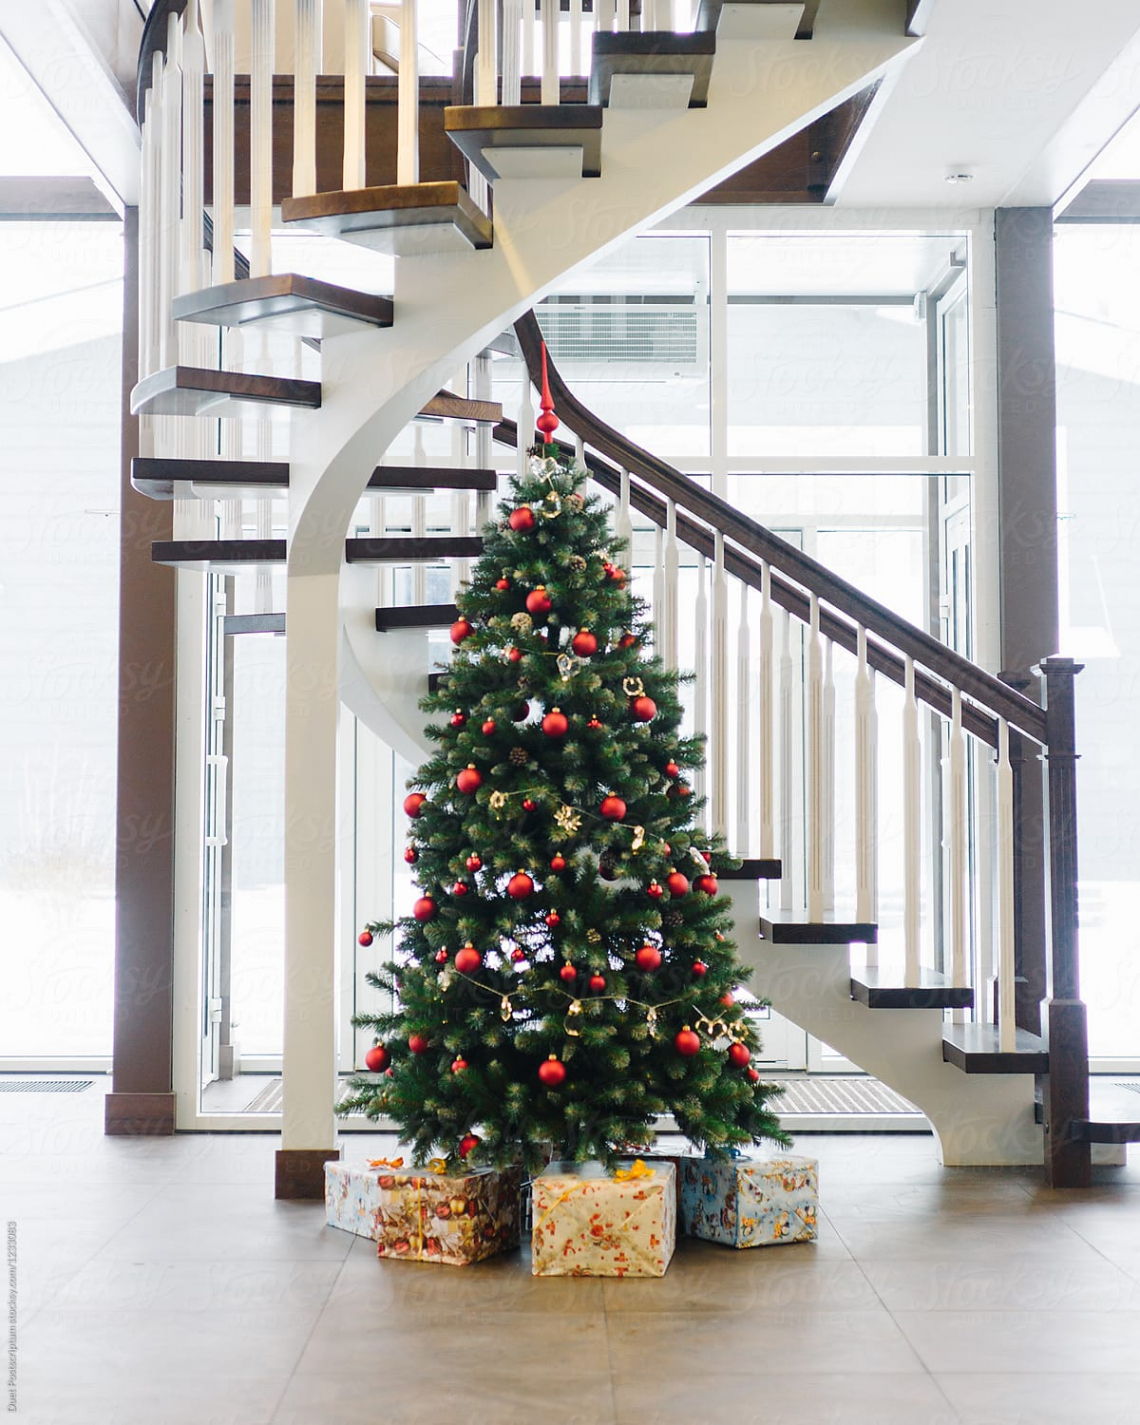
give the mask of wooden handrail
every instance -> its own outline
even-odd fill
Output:
[[[828,638],[854,651],[857,625],[883,642],[870,645],[879,654],[896,654],[890,665],[871,664],[896,681],[890,667],[908,656],[968,698],[1044,747],[1047,743],[1046,718],[1041,707],[838,576],[823,565],[631,441],[589,411],[571,392],[547,353],[547,371],[556,409],[568,428],[619,467],[644,480],[657,495],[673,501],[746,552],[767,563],[773,572],[773,594],[776,598],[777,572],[796,582],[798,591],[781,580],[782,591],[793,601],[777,600],[798,617],[806,620],[804,589],[831,606],[824,612],[822,630]],[[541,381],[541,331],[533,309],[515,322],[515,332],[532,381]],[[947,716],[951,697],[946,687],[922,677],[915,684],[919,698]],[[996,726],[989,736],[965,710],[964,719],[974,733],[996,747]],[[693,523],[678,519],[678,535],[692,544]],[[726,549],[726,568],[735,573],[733,552]],[[655,522],[664,525],[664,506]],[[652,510],[638,506],[653,518]],[[983,719],[988,730],[993,720]]]

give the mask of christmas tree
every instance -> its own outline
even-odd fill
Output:
[[[732,917],[718,893],[716,869],[727,863],[723,842],[702,830],[690,781],[703,756],[702,739],[681,736],[680,678],[646,650],[652,635],[643,604],[631,594],[602,502],[579,489],[586,475],[545,445],[531,457],[528,476],[515,479],[501,522],[484,530],[484,548],[450,634],[456,649],[442,687],[423,701],[436,751],[410,782],[408,849],[422,893],[408,918],[367,927],[360,940],[397,931],[400,954],[368,979],[398,997],[394,1011],[355,1019],[376,1036],[366,1061],[377,1077],[360,1077],[341,1109],[394,1118],[419,1163],[442,1151],[451,1163],[605,1159],[653,1141],[655,1116],[672,1113],[683,1135],[715,1157],[764,1138],[788,1142],[766,1101],[775,1093],[750,1062],[759,1039],[732,992],[748,978],[727,935]],[[538,424],[550,435],[558,419],[546,408]]]

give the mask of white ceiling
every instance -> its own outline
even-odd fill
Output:
[[[1127,0],[935,0],[924,39],[902,69],[837,196],[837,206],[933,206],[966,203],[976,207],[1053,204],[1140,102],[1140,66],[1129,46],[1140,42],[1140,4]],[[969,184],[947,185],[946,172],[963,166],[974,172]],[[824,0],[824,5],[842,5],[844,0]]]

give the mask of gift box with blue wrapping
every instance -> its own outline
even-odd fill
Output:
[[[766,1161],[739,1157],[721,1161],[706,1159],[684,1159],[681,1169],[681,1211],[683,1228],[688,1235],[741,1248],[814,1240],[817,1235],[818,1189],[818,1161],[809,1158],[786,1155]]]

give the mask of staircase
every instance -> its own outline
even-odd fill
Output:
[[[470,0],[452,104],[442,114],[450,155],[421,180],[421,87],[416,76],[415,0],[404,0],[395,153],[376,154],[365,5],[346,0],[344,71],[329,121],[331,81],[317,75],[316,6],[297,0],[295,74],[285,93],[272,71],[273,0],[254,0],[248,76],[235,76],[235,35],[216,11],[208,66],[195,0],[160,0],[150,11],[139,69],[144,162],[140,228],[140,379],[130,400],[145,442],[132,476],[138,491],[176,503],[176,538],[154,545],[153,558],[183,572],[284,568],[287,607],[258,614],[286,631],[286,1007],[282,1184],[316,1183],[335,1131],[325,1086],[334,1073],[335,747],[340,700],[403,756],[419,760],[428,633],[453,621],[454,603],[378,604],[375,565],[450,561],[460,582],[496,490],[491,444],[529,442],[487,397],[487,352],[511,323],[534,376],[539,334],[530,308],[556,280],[666,215],[878,83],[907,59],[904,8],[857,0],[816,13],[814,4],[702,0],[691,31],[632,29],[597,0],[588,75],[560,76],[555,43],[544,44],[540,95],[520,71],[520,45],[538,53],[533,16],[492,0]],[[1088,1181],[1088,1141],[1108,1129],[1089,1120],[1082,1006],[1076,984],[1071,665],[1047,659],[1048,711],[961,658],[595,419],[552,372],[556,406],[627,535],[634,510],[663,532],[655,612],[662,656],[676,664],[678,548],[696,551],[709,575],[707,666],[699,668],[711,752],[708,791],[713,821],[750,852],[734,903],[757,994],[919,1104],[932,1120],[945,1162],[1041,1162],[1057,1185]],[[919,705],[948,725],[947,804],[962,798],[968,743],[996,751],[1001,860],[997,1025],[964,953],[965,813],[954,820],[951,860],[960,894],[945,964],[920,963],[917,768]],[[1014,806],[1010,739],[1045,748],[1053,809],[1053,975],[1048,1039],[1014,1023],[1012,938]],[[900,964],[877,963],[875,682],[883,677],[904,688],[908,894]],[[837,918],[833,901],[834,657],[856,659],[858,896],[850,915]],[[275,232],[363,248],[394,260],[392,298],[273,269]],[[360,498],[445,491],[463,501],[460,529],[346,536]],[[740,668],[760,689],[755,719],[731,725],[724,632],[729,580],[760,602],[756,640],[741,639]],[[474,433],[475,463],[386,465],[383,457],[411,422],[450,422]],[[785,699],[791,623],[806,628],[808,737],[799,806]],[[808,849],[800,909],[786,847],[800,826]],[[289,114],[292,174],[283,172],[274,112]],[[235,95],[248,112],[249,154],[235,152]],[[240,201],[252,234],[248,261],[233,248]],[[573,7],[570,57],[585,55],[583,16]],[[255,538],[233,529],[244,500],[254,503]],[[275,533],[272,501],[287,501],[287,531]],[[465,394],[447,387],[461,368],[476,373]],[[759,810],[759,845],[749,846],[752,793]],[[212,142],[208,207],[203,112]],[[851,945],[866,946],[865,964],[851,967]],[[341,187],[317,188],[338,167]]]

